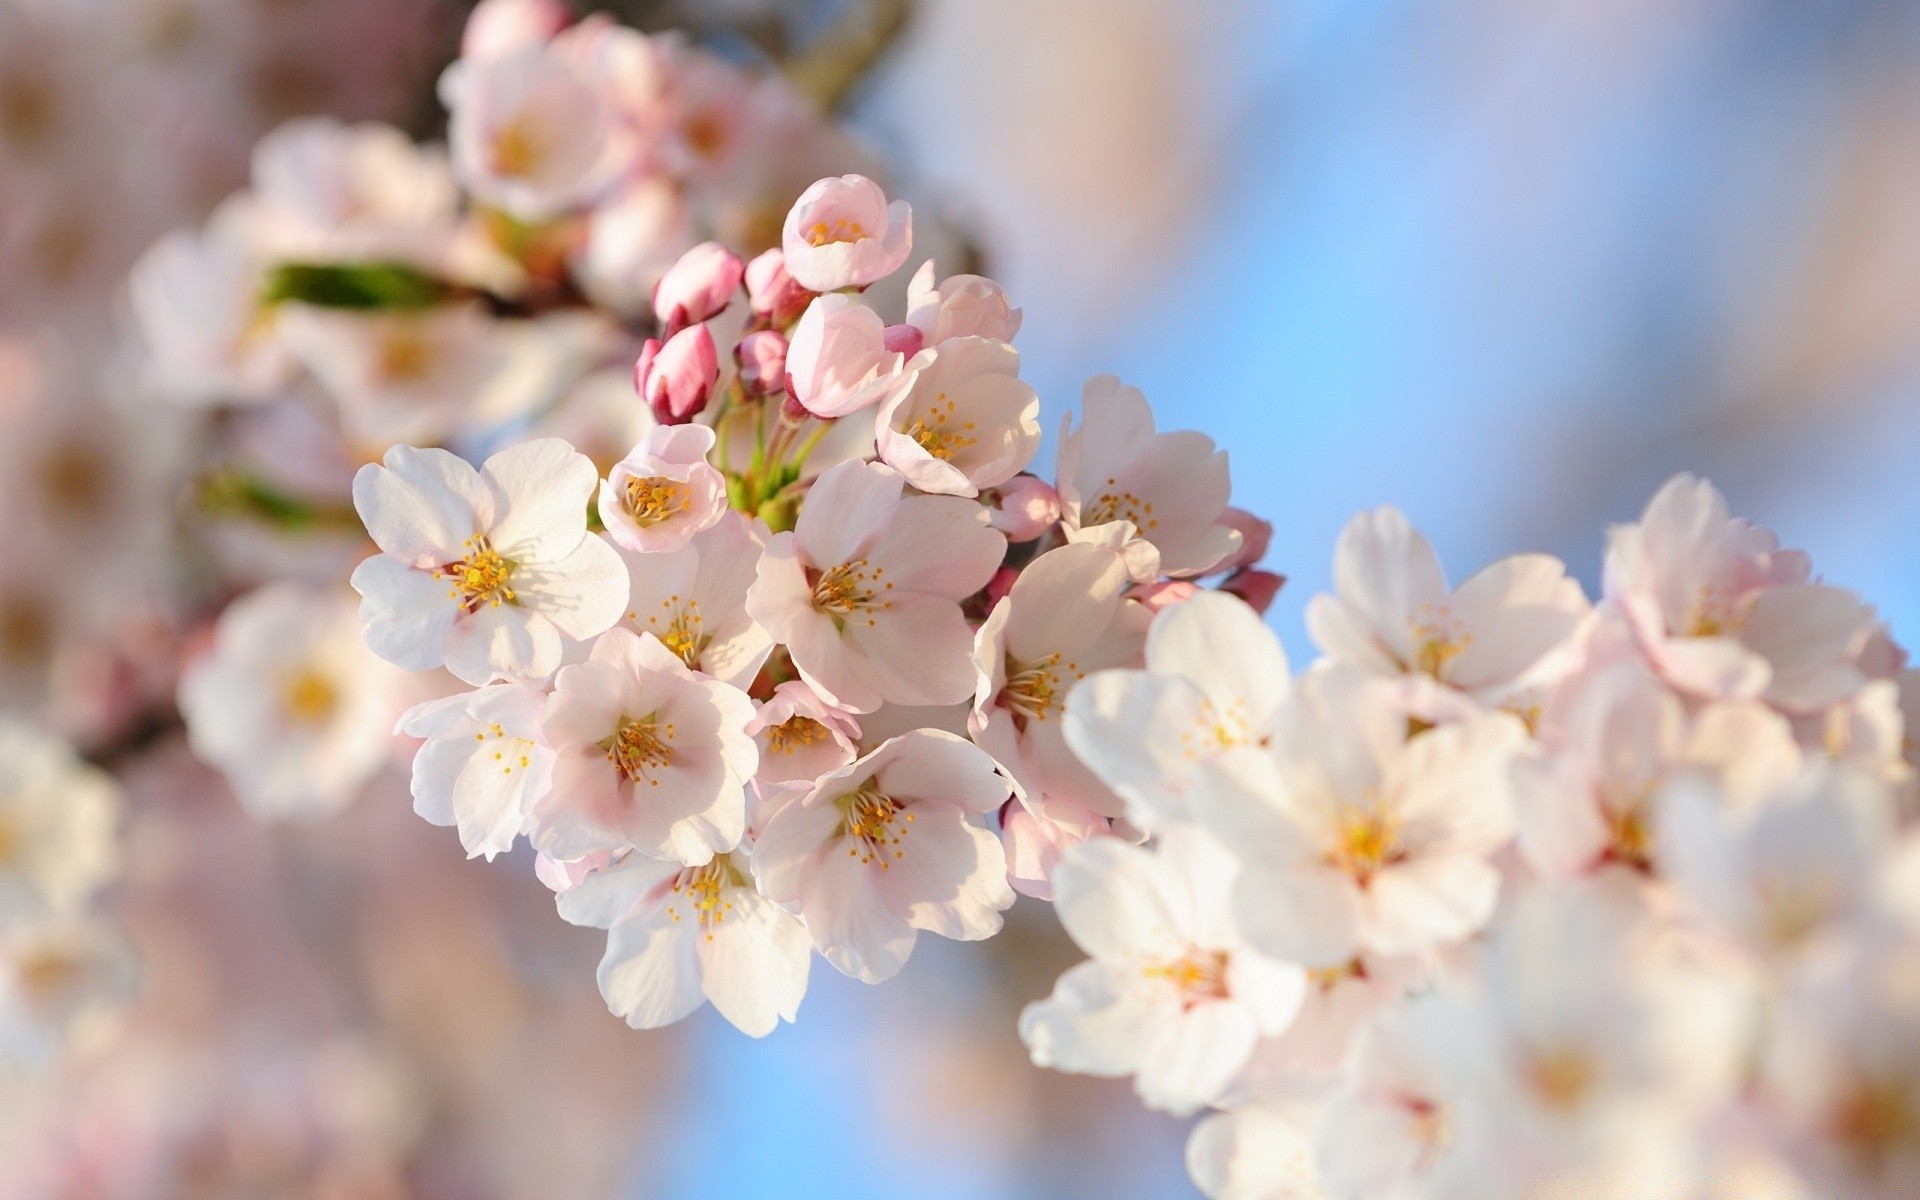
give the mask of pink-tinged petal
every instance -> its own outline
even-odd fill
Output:
[[[916,819],[897,848],[898,854],[884,870],[877,863],[865,868],[876,873],[874,885],[893,911],[904,912],[910,926],[956,940],[975,941],[994,936],[1002,926],[1001,914],[1016,898],[1007,881],[1005,854],[996,836],[970,823],[955,809],[947,805],[924,804],[911,807]]]
[[[483,855],[489,860],[510,848],[526,826],[535,804],[550,789],[554,752],[548,748],[520,745],[494,754],[469,752],[469,759],[456,784],[453,799],[462,845],[470,858]]]
[[[1135,1081],[1136,1092],[1147,1107],[1185,1117],[1216,1100],[1250,1057],[1259,1032],[1251,1011],[1243,1005],[1228,1003],[1203,1003],[1193,1006],[1154,1039],[1143,1060]]]
[[[1263,1036],[1278,1036],[1292,1025],[1306,1002],[1309,984],[1306,971],[1298,965],[1273,959],[1243,948],[1231,956],[1228,968],[1228,991],[1236,1002],[1245,1006],[1254,1017]]]
[[[1096,839],[1067,850],[1053,875],[1056,909],[1063,926],[1079,947],[1096,958],[1122,960],[1135,957],[1172,961],[1187,950],[1197,919],[1191,887],[1146,849],[1113,839]]]
[[[545,681],[560,665],[562,650],[559,632],[544,615],[511,605],[486,606],[455,621],[445,641],[447,670],[474,687],[500,679],[513,683],[537,684]]]
[[[676,923],[661,912],[616,924],[609,933],[607,949],[598,969],[599,986],[610,1010],[636,1029],[651,1029],[674,1023],[698,1009],[704,1000],[695,945],[697,927],[686,921]]]
[[[625,613],[630,583],[624,563],[615,548],[597,536],[588,536],[566,557],[551,567],[548,577],[533,581],[520,598],[523,605],[535,608],[566,636],[585,641],[611,628]]]
[[[961,704],[972,697],[975,679],[971,659],[972,634],[958,606],[950,600],[909,592],[894,592],[889,609],[848,616],[844,631],[845,640],[867,663],[871,679],[886,702],[911,705]],[[860,712],[864,706],[841,697],[846,706]],[[840,696],[840,686],[830,686],[829,690]]]
[[[1411,739],[1398,771],[1405,784],[1399,802],[1402,841],[1413,853],[1441,850],[1489,854],[1513,836],[1512,800],[1507,789],[1509,763],[1527,742],[1525,727],[1508,714],[1487,714],[1438,728]]]
[[[899,801],[924,800],[948,804],[963,812],[979,814],[994,811],[1009,798],[1008,782],[995,770],[995,760],[969,741],[938,729],[917,729],[890,740],[887,759],[877,773],[879,788]]]
[[[1382,643],[1404,664],[1415,659],[1410,627],[1425,614],[1437,612],[1449,600],[1446,582],[1430,543],[1411,526],[1404,514],[1391,506],[1355,516],[1343,532],[1336,549],[1334,576],[1337,594],[1364,617]]]
[[[812,606],[812,590],[807,582],[803,565],[796,555],[798,549],[793,533],[781,533],[770,540],[756,567],[756,576],[745,597],[746,611],[778,642],[791,642],[799,635],[797,631],[825,620]]]
[[[773,901],[790,908],[798,904],[802,896],[809,862],[817,851],[836,835],[842,821],[841,815],[833,805],[806,806],[796,800],[779,808],[766,820],[755,841],[752,852],[753,872],[761,891]]]
[[[1519,679],[1546,656],[1573,636],[1589,607],[1577,581],[1567,578],[1563,562],[1547,554],[1523,554],[1501,559],[1466,580],[1449,601],[1450,612],[1473,636],[1448,677],[1456,686],[1468,690],[1509,684]]]
[[[1321,1185],[1311,1127],[1295,1116],[1273,1106],[1257,1105],[1216,1114],[1196,1124],[1187,1144],[1186,1163],[1190,1177],[1203,1194],[1225,1200],[1321,1200],[1327,1194]]]
[[[591,460],[560,438],[538,438],[503,450],[489,458],[480,472],[497,497],[496,519],[489,533],[495,549],[507,558],[519,561],[551,562],[569,555],[586,535],[586,511],[599,475]]]
[[[1178,735],[1199,725],[1205,702],[1198,689],[1186,679],[1131,670],[1109,670],[1090,675],[1069,693],[1064,716],[1065,740],[1074,753],[1104,782],[1128,802],[1130,818],[1148,828],[1186,816],[1182,797],[1194,765]]]
[[[1308,603],[1305,614],[1306,628],[1316,647],[1330,658],[1380,675],[1396,675],[1406,670],[1406,664],[1397,657],[1395,650],[1371,623],[1362,611],[1338,596],[1322,593],[1313,597]]]
[[[590,872],[554,898],[559,915],[570,924],[606,929],[634,914],[639,905],[660,905],[673,881],[683,869],[680,864],[653,859],[636,853],[628,853],[622,858]]]
[[[881,464],[852,461],[835,466],[820,476],[809,490],[793,535],[800,557],[817,568],[826,568],[860,557],[894,518],[905,481],[899,473]]]
[[[450,827],[457,823],[453,795],[457,781],[473,756],[473,740],[469,737],[460,739],[441,738],[430,741],[417,752],[413,762],[410,788],[416,814],[435,826]]]
[[[1265,955],[1311,967],[1349,963],[1360,948],[1360,937],[1367,910],[1361,893],[1350,878],[1334,869],[1310,867],[1291,872],[1250,869],[1235,880],[1232,896],[1235,916],[1247,941]]]
[[[1499,872],[1482,858],[1467,856],[1450,856],[1410,861],[1385,868],[1370,882],[1361,934],[1362,947],[1373,954],[1398,955],[1458,942],[1484,926],[1492,913],[1500,888]]]
[[[1149,1047],[1179,1018],[1178,1005],[1157,1004],[1122,974],[1138,970],[1090,960],[1069,970],[1060,977],[1052,994],[1045,1000],[1028,1005],[1019,1018],[1019,1034],[1035,1065],[1065,1072],[1106,1077],[1126,1076],[1138,1070]]]
[[[1744,643],[1769,661],[1772,677],[1765,696],[1773,704],[1793,712],[1814,712],[1852,696],[1866,681],[1856,662],[1877,624],[1874,611],[1850,591],[1818,584],[1798,584],[1770,588],[1760,595],[1740,636]]]
[[[747,888],[728,890],[733,907],[722,921],[710,927],[695,945],[701,965],[703,991],[718,1012],[748,1036],[762,1037],[772,1032],[781,1020],[793,1021],[806,989],[811,959],[811,943],[803,922]]]
[[[351,576],[351,585],[362,597],[359,613],[367,645],[380,657],[400,667],[420,671],[431,670],[445,662],[446,645],[460,607],[449,597],[447,581],[433,578],[430,573],[405,566],[400,560],[382,554],[364,560]]]
[[[1764,693],[1771,679],[1771,669],[1765,659],[1732,637],[1662,638],[1648,647],[1649,655],[1658,670],[1676,688],[1700,696],[1725,699],[1752,699]]]
[[[598,851],[618,849],[626,845],[626,802],[616,773],[597,746],[587,745],[560,751],[555,760],[552,787],[533,812],[531,839],[536,848],[554,858],[570,860]]]
[[[1079,544],[1059,547],[1035,558],[1020,574],[1009,596],[1012,607],[1006,637],[1006,652],[1019,662],[1034,662],[1056,651],[1071,656],[1092,643],[1112,622],[1128,582],[1125,564],[1116,553],[1099,546]]]
[[[880,983],[896,975],[910,956],[917,936],[913,925],[887,902],[874,877],[881,874],[876,865],[863,864],[859,855],[846,853],[836,843],[816,852],[806,865],[800,910],[816,948],[838,971],[867,983]]]
[[[448,451],[399,445],[388,449],[383,466],[363,465],[353,480],[354,505],[370,535],[382,550],[409,566],[436,567],[464,556],[466,541],[492,524],[495,501],[474,468]]]
[[[1005,557],[1006,537],[991,527],[986,511],[976,503],[954,497],[912,496],[901,500],[891,522],[863,551],[873,565],[886,569],[886,579],[900,589],[926,593],[957,601],[983,588]]]
[[[1245,720],[1258,723],[1271,713],[1290,692],[1290,668],[1278,640],[1253,610],[1238,598],[1221,592],[1203,592],[1156,617],[1148,633],[1145,651],[1150,670],[1180,675],[1194,682],[1212,703],[1224,709],[1242,708]]]
[[[1590,869],[1604,856],[1612,841],[1612,833],[1593,794],[1591,784],[1580,764],[1566,755],[1543,755],[1514,761],[1511,770],[1519,848],[1529,863],[1547,879],[1570,879]]]
[[[798,623],[785,643],[790,656],[802,679],[829,703],[854,714],[874,713],[887,699],[888,680],[867,657],[836,629],[832,620],[809,609],[807,620]]]

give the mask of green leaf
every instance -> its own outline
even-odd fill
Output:
[[[287,262],[275,265],[268,273],[262,296],[268,304],[295,302],[326,308],[366,311],[423,309],[446,301],[451,291],[450,285],[408,264],[393,262],[338,263]]]

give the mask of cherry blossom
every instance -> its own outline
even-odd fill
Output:
[[[682,1019],[706,1001],[744,1033],[763,1038],[783,1021],[794,1021],[807,984],[812,947],[804,924],[755,890],[747,851],[722,852],[703,864],[690,867],[628,851],[556,897],[561,916],[570,922],[609,930],[608,945],[597,976],[609,1008],[636,1029],[655,1028]]]
[[[109,775],[79,761],[64,741],[11,719],[0,721],[0,921],[74,910],[117,872],[120,858],[117,829],[122,806],[120,789]]]
[[[601,92],[565,56],[532,46],[497,58],[463,62],[442,81],[441,94],[450,111],[448,137],[454,170],[462,185],[477,197],[522,218],[542,218],[591,201],[602,194],[635,152]]]
[[[851,762],[858,754],[859,720],[825,701],[804,681],[781,682],[758,710],[746,730],[755,737],[761,755],[756,779],[764,783],[808,783]]]
[[[533,843],[544,853],[563,860],[630,845],[646,855],[698,867],[737,845],[745,829],[745,786],[757,766],[757,751],[745,728],[753,715],[752,703],[741,690],[694,672],[656,637],[615,629],[599,637],[588,660],[561,668],[540,725],[555,753],[552,788],[533,810]]]
[[[792,331],[785,359],[788,391],[806,411],[826,420],[843,417],[879,402],[895,388],[907,356],[888,346],[886,325],[877,313],[849,297],[837,294],[817,297],[809,304]]]
[[[763,894],[776,903],[799,911],[815,947],[842,973],[872,984],[896,975],[911,954],[919,929],[963,941],[982,940],[1000,931],[1002,911],[1014,903],[999,840],[968,818],[996,810],[1008,797],[1009,788],[987,755],[955,735],[923,727],[889,740],[853,762],[827,774],[768,818],[753,848],[753,869]]]
[[[534,805],[551,787],[556,753],[546,742],[540,721],[548,698],[541,690],[522,685],[498,684],[416,705],[400,718],[398,730],[424,741],[413,762],[411,788],[416,813],[437,826],[455,826],[470,858],[483,855],[489,860],[508,850],[527,827]]]
[[[389,757],[391,732],[398,708],[397,673],[363,646],[350,596],[330,591],[314,592],[293,583],[262,588],[230,606],[221,616],[210,652],[186,668],[178,696],[194,752],[223,771],[242,804],[262,820],[319,819],[347,805]]]
[[[925,347],[936,347],[954,338],[977,337],[1012,342],[1021,325],[1022,310],[1012,307],[1005,293],[995,281],[978,275],[965,274],[950,276],[936,287],[933,260],[929,259],[917,270],[908,285],[906,322],[922,332]]]
[[[1056,908],[1068,932],[1093,958],[1063,975],[1052,997],[1023,1011],[1019,1030],[1037,1065],[1097,1075],[1134,1075],[1136,1089],[1147,1106],[1185,1115],[1216,1099],[1247,1061],[1259,1036],[1277,1034],[1291,1022],[1305,999],[1306,974],[1300,967],[1266,958],[1243,945],[1233,925],[1228,898],[1234,872],[1233,859],[1203,836],[1169,833],[1152,852],[1107,838],[1070,849],[1053,878]]]
[[[1388,507],[1355,517],[1339,537],[1334,566],[1335,595],[1315,596],[1306,613],[1307,627],[1320,649],[1334,660],[1408,683],[1408,707],[1428,720],[1450,720],[1480,707],[1498,708],[1555,669],[1554,653],[1567,646],[1589,608],[1577,582],[1566,577],[1564,565],[1549,555],[1518,555],[1500,560],[1450,590],[1430,544],[1397,509]]]
[[[1040,444],[1039,401],[1032,388],[1018,379],[1019,353],[1005,343],[967,336],[918,353],[906,365],[898,386],[881,405],[876,418],[877,447],[882,460],[902,473],[913,487],[928,493],[971,496],[1012,479],[1031,459]]]
[[[847,463],[832,469],[814,483],[794,531],[772,537],[746,601],[748,612],[778,641],[785,644],[800,675],[828,701],[859,714],[887,702],[920,705],[958,703],[972,695],[971,636],[958,602],[983,587],[1004,555],[1004,537],[989,527],[982,508],[957,497],[903,496],[904,478],[881,464]]]
[[[726,511],[725,479],[706,460],[715,440],[712,429],[697,425],[661,425],[610,470],[598,489],[598,513],[610,537],[623,548],[644,553],[670,552],[685,546],[695,535],[715,525]]]
[[[876,183],[858,174],[819,180],[804,191],[788,213],[783,226],[781,246],[785,269],[798,284],[818,294],[865,286],[892,273],[905,262],[912,245],[911,210],[904,200],[889,201]]]
[[[591,462],[557,439],[536,439],[494,454],[478,471],[447,451],[396,446],[383,463],[363,466],[352,482],[355,506],[381,553],[364,561],[353,573],[368,645],[386,660],[415,671],[443,665],[468,684],[544,681],[560,665],[563,637],[589,639],[614,624],[623,610],[627,590],[624,566],[611,546],[586,532],[586,507],[597,477]]]

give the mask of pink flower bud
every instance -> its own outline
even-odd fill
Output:
[[[1059,521],[1061,514],[1059,498],[1054,488],[1032,474],[1019,474],[989,491],[991,525],[1005,534],[1010,542],[1019,543],[1038,538]]]
[[[814,295],[794,280],[786,271],[783,252],[777,247],[764,251],[745,267],[745,279],[752,311],[780,325],[789,324],[805,310]]]
[[[1138,586],[1127,593],[1128,598],[1135,600],[1151,611],[1156,613],[1184,602],[1200,590],[1199,586],[1188,580],[1171,580]]]
[[[472,12],[463,31],[460,54],[463,59],[471,61],[497,59],[526,48],[542,45],[570,23],[571,15],[563,0],[482,0]]]
[[[784,388],[788,345],[786,337],[774,330],[761,330],[749,334],[736,345],[734,354],[742,386],[749,395],[769,395]]]
[[[1239,596],[1258,612],[1264,614],[1286,581],[1285,577],[1271,572],[1251,569],[1243,569],[1236,572],[1220,586],[1222,590]]]
[[[886,348],[884,323],[878,314],[844,294],[830,294],[816,298],[795,326],[786,358],[789,391],[812,415],[832,420],[878,403],[899,378],[905,357]]]
[[[1215,566],[1209,573],[1227,571],[1255,565],[1266,555],[1274,528],[1270,523],[1242,509],[1228,506],[1214,523],[1242,532],[1242,542],[1239,550]]]
[[[884,346],[889,352],[897,353],[909,358],[918,353],[922,347],[924,339],[921,331],[910,325],[898,324],[885,326],[883,337]]]
[[[1010,566],[1003,566],[998,568],[985,587],[984,592],[989,610],[1009,594],[1019,575],[1018,569]]]
[[[1021,325],[1022,310],[1012,307],[1000,286],[992,280],[978,275],[954,275],[935,287],[933,260],[928,259],[916,273],[908,287],[907,322],[923,331],[926,345],[938,345],[958,337],[974,336],[1011,341]]]
[[[718,378],[717,352],[707,325],[699,324],[680,331],[663,344],[656,339],[648,339],[635,368],[636,390],[662,424],[683,424],[689,422],[703,410]]]
[[[865,177],[853,174],[819,180],[805,190],[785,218],[782,241],[786,271],[803,286],[817,293],[864,287],[892,273],[903,264],[911,250],[911,210],[904,200],[890,202],[878,184]]]
[[[740,288],[746,265],[739,257],[718,243],[709,241],[693,247],[680,257],[661,279],[654,292],[653,310],[665,334],[669,336],[686,326],[708,320],[721,312]]]

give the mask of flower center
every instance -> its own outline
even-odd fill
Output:
[[[1226,998],[1229,994],[1227,983],[1228,954],[1223,951],[1193,950],[1177,959],[1149,964],[1142,971],[1150,979],[1164,980],[1181,992],[1186,1003],[1190,1006],[1203,1000]]]
[[[651,787],[659,787],[659,780],[650,776],[649,772],[668,766],[672,762],[675,727],[671,722],[662,725],[650,716],[639,720],[623,719],[613,736],[603,744],[609,761],[613,763],[624,780],[630,783],[645,779]]]
[[[1142,535],[1160,524],[1154,515],[1154,506],[1130,491],[1118,489],[1117,477],[1108,477],[1104,489],[1092,503],[1084,508],[1080,524],[1084,527],[1092,527],[1123,519],[1131,522]]]
[[[875,567],[870,570],[865,559],[854,559],[820,572],[813,584],[813,605],[817,611],[838,617],[873,609],[879,596],[893,588],[893,584],[882,579],[886,568]],[[881,610],[892,609],[891,601],[880,601]],[[867,623],[870,627],[875,622],[870,618]]]
[[[340,700],[339,691],[332,679],[312,665],[305,665],[287,675],[281,684],[280,697],[283,711],[289,720],[299,725],[316,725],[325,721],[336,712]]]
[[[1920,1138],[1920,1111],[1907,1088],[1898,1082],[1862,1080],[1847,1092],[1830,1119],[1830,1128],[1836,1141],[1868,1156],[1881,1157]]]
[[[392,330],[384,337],[379,346],[376,365],[379,376],[390,382],[418,382],[426,376],[434,360],[433,346],[415,330]]]
[[[1738,634],[1745,625],[1746,615],[1740,611],[1736,598],[1731,589],[1713,585],[1703,585],[1689,606],[1686,619],[1682,627],[1682,635],[1694,637],[1714,637]]]
[[[903,856],[900,846],[916,816],[892,798],[876,789],[870,778],[860,789],[836,798],[835,803],[844,816],[838,835],[849,839],[849,856],[858,858],[863,865],[878,862],[882,869],[889,869],[888,853],[895,860]]]
[[[507,584],[517,564],[496,552],[484,536],[466,539],[467,556],[436,569],[433,573],[435,578],[450,579],[454,585],[449,592],[449,597],[459,600],[464,610],[470,614],[487,605],[498,608],[502,603],[517,604],[517,595]]]
[[[947,427],[956,414],[956,404],[944,393],[940,393],[926,411],[915,418],[905,432],[931,456],[942,461],[950,461],[955,454],[976,444],[978,437],[971,436],[976,424],[971,421],[960,423],[958,431]]]
[[[796,716],[768,730],[768,752],[790,756],[796,752],[807,749],[830,736],[828,729],[821,721],[805,716]]]
[[[810,246],[819,247],[831,244],[857,242],[868,237],[869,233],[860,222],[836,219],[831,222],[818,221],[806,230],[805,237]]]
[[[1596,1065],[1591,1056],[1578,1050],[1562,1049],[1532,1055],[1528,1063],[1527,1078],[1534,1090],[1548,1106],[1562,1110],[1573,1108],[1590,1093],[1598,1078]]]
[[[492,168],[495,174],[507,178],[527,178],[535,173],[547,157],[547,140],[527,118],[521,117],[507,122],[495,132],[492,149]]]
[[[660,523],[679,513],[687,511],[691,506],[691,491],[684,483],[665,477],[630,477],[626,483],[626,505],[635,522],[644,527]]]
[[[1195,761],[1210,757],[1223,751],[1258,741],[1265,743],[1265,738],[1255,739],[1247,700],[1237,697],[1224,707],[1218,706],[1211,701],[1203,701],[1191,727],[1180,732],[1179,739],[1184,757]]]
[[[1443,682],[1459,659],[1472,645],[1473,637],[1459,622],[1452,619],[1446,606],[1435,609],[1431,604],[1421,604],[1419,620],[1409,622],[1411,639],[1416,648],[1410,668],[1416,672]]]
[[[661,601],[662,613],[648,615],[645,632],[651,632],[669,650],[691,669],[698,669],[700,656],[711,642],[711,637],[705,634],[703,621],[697,600],[691,600],[682,605],[678,593]],[[638,623],[637,613],[628,613],[628,619]]]
[[[1056,670],[1061,660],[1060,652],[1054,652],[1038,662],[1023,666],[1008,660],[1007,681],[1000,697],[1000,704],[1012,712],[1017,726],[1023,729],[1027,720],[1045,721],[1063,700],[1062,675]],[[1082,677],[1075,662],[1067,662],[1065,670],[1077,680]]]
[[[720,854],[707,864],[681,871],[672,883],[666,912],[677,925],[685,915],[691,917],[705,932],[706,939],[713,940],[713,928],[722,925],[734,906],[726,897],[730,889],[746,886],[746,875],[735,865],[732,854]]]
[[[0,138],[18,147],[31,149],[47,141],[54,130],[58,113],[57,97],[54,87],[43,79],[22,72],[0,81]]]
[[[1394,821],[1384,813],[1369,808],[1354,810],[1344,816],[1335,833],[1334,844],[1327,854],[1327,861],[1352,876],[1364,886],[1382,867],[1402,857]]]
[[[47,945],[30,948],[15,959],[13,972],[17,988],[35,1007],[43,1010],[52,1008],[64,994],[76,986],[84,975],[85,965],[81,957],[56,946]]]

